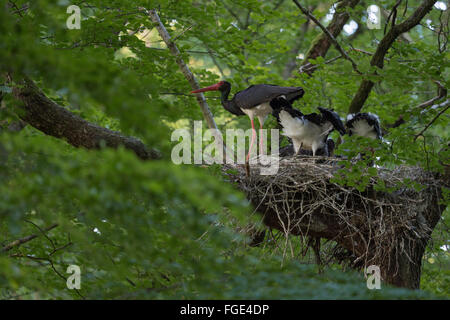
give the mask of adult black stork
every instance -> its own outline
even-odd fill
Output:
[[[274,115],[283,128],[283,134],[292,139],[295,154],[299,154],[302,148],[312,151],[312,156],[321,155],[329,155],[328,146],[332,144],[327,138],[331,131],[335,128],[342,136],[346,133],[345,128],[338,114],[332,110],[319,107],[320,114],[314,113],[306,115],[286,104],[286,102],[280,99],[276,99],[272,103],[274,110]]]
[[[249,160],[250,155],[256,135],[256,131],[254,125],[254,118],[257,117],[260,124],[260,153],[263,149],[262,130],[264,122],[268,114],[272,113],[273,110],[270,103],[273,99],[281,97],[287,100],[290,104],[304,95],[304,90],[300,87],[285,87],[274,85],[264,84],[252,85],[244,90],[237,92],[231,100],[228,99],[231,89],[231,84],[226,81],[220,81],[219,83],[200,89],[192,91],[191,93],[197,93],[209,91],[221,91],[221,102],[224,108],[231,113],[238,116],[246,115],[250,118],[252,129],[252,136],[249,151],[245,161]]]
[[[380,121],[378,116],[374,114],[370,113],[358,113],[354,114],[348,114],[347,119],[346,125],[348,132],[349,136],[355,135],[369,138],[374,139],[382,139],[382,136],[380,126]]]

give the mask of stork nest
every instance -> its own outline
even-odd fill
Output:
[[[291,157],[280,159],[278,172],[274,175],[260,175],[260,165],[250,165],[250,176],[243,166],[224,166],[225,173],[231,181],[236,182],[239,189],[245,192],[257,212],[263,216],[263,222],[268,226],[282,231],[286,238],[293,235],[300,236],[305,239],[310,238],[325,238],[337,243],[329,253],[327,258],[348,262],[354,267],[362,267],[374,264],[386,266],[391,270],[398,270],[398,256],[402,255],[413,261],[417,251],[417,245],[425,246],[437,221],[431,222],[439,211],[438,218],[443,209],[439,207],[441,183],[437,175],[416,167],[400,166],[392,170],[378,168],[377,176],[371,177],[365,191],[359,191],[353,187],[330,181],[343,166],[339,164],[340,159],[320,157]],[[387,188],[394,188],[390,191],[376,191],[375,186],[381,178]],[[404,180],[416,182],[423,187],[419,190],[405,186]]]

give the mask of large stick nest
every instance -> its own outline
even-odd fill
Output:
[[[425,246],[442,210],[439,205],[441,182],[436,175],[416,167],[400,166],[393,170],[378,168],[378,175],[371,178],[365,190],[361,192],[354,188],[329,181],[342,167],[335,158],[289,157],[280,160],[278,173],[274,175],[260,175],[260,166],[250,164],[250,176],[243,167],[233,166],[231,171],[226,171],[229,178],[237,183],[239,188],[246,193],[248,198],[253,204],[256,211],[263,215],[263,221],[268,226],[282,231],[286,236],[293,235],[324,238],[336,241],[338,250],[334,250],[333,256],[342,258],[344,253],[354,266],[367,266],[373,264],[387,266],[392,270],[398,269],[397,256],[403,254],[413,262],[416,243]],[[378,179],[384,180],[386,188],[396,188],[391,192],[374,190]],[[404,184],[406,178],[423,186],[422,190],[417,190]]]

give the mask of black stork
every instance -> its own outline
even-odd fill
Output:
[[[192,91],[191,93],[197,93],[209,91],[221,91],[221,102],[224,108],[231,113],[238,116],[246,115],[250,118],[252,129],[252,137],[248,154],[245,160],[248,162],[256,135],[256,131],[254,125],[254,118],[257,117],[260,124],[260,153],[263,149],[262,130],[264,122],[268,114],[272,113],[273,109],[270,104],[273,99],[282,97],[287,100],[290,104],[304,95],[304,90],[300,87],[285,87],[274,85],[266,84],[250,85],[247,89],[237,92],[231,100],[228,99],[231,89],[231,84],[226,81],[220,81],[219,83],[200,89]]]
[[[346,125],[348,132],[349,136],[355,135],[369,138],[374,139],[382,139],[382,136],[380,126],[380,121],[378,116],[374,114],[370,113],[358,113],[354,114],[348,114],[347,119]]]
[[[346,133],[345,128],[338,114],[332,110],[318,107],[321,114],[314,113],[305,115],[298,110],[293,108],[280,98],[272,102],[274,110],[274,114],[283,129],[283,134],[292,139],[295,154],[299,154],[301,149],[304,148],[308,150],[312,150],[312,155],[320,154],[329,155],[328,146],[334,145],[327,137],[334,128],[342,135]]]

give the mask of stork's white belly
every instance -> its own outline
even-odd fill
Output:
[[[376,133],[373,126],[369,125],[366,121],[362,120],[358,120],[360,121],[356,121],[352,124],[353,126],[352,130],[353,134],[364,137],[373,138],[371,139],[376,139]]]
[[[274,110],[271,107],[269,102],[266,103],[263,103],[257,106],[250,109],[246,109],[242,108],[240,109],[252,119],[254,119],[256,117],[260,118],[264,118]]]
[[[293,117],[287,112],[283,110],[280,113],[280,121],[283,128],[282,134],[292,139],[294,146],[295,151],[297,152],[301,145],[303,149],[312,150],[314,151],[324,146],[324,135],[327,135],[332,128],[332,124],[330,122],[326,122],[320,126],[303,118],[304,119]]]

